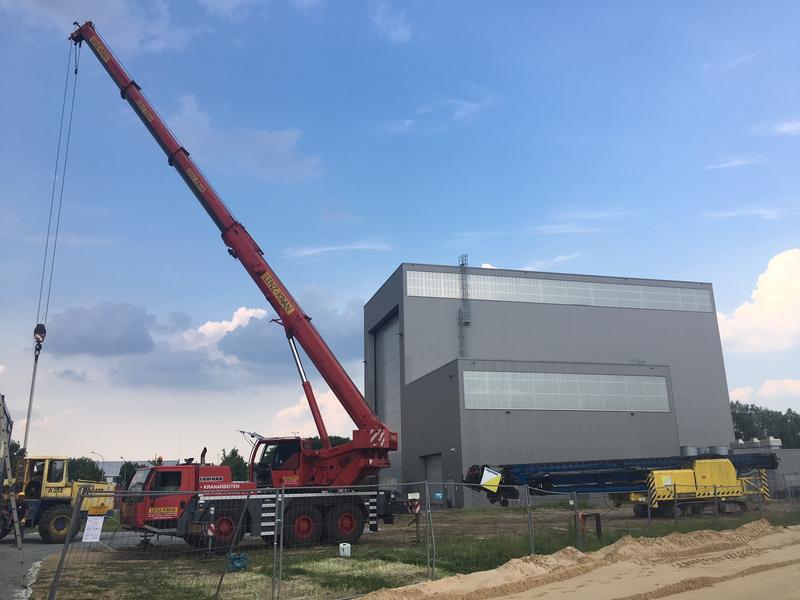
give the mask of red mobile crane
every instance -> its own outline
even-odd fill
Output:
[[[322,450],[313,450],[309,441],[296,437],[268,438],[257,437],[250,456],[249,481],[233,487],[240,490],[259,487],[298,487],[337,488],[356,485],[390,465],[387,453],[398,448],[398,437],[374,413],[301,307],[265,260],[261,249],[242,224],[237,221],[189,155],[96,31],[92,22],[85,22],[69,36],[76,45],[85,42],[117,85],[123,99],[127,101],[166,154],[169,165],[175,168],[219,229],[229,254],[243,266],[278,315],[277,321],[284,329],[322,445]],[[300,345],[357,427],[350,442],[332,447],[310,383],[307,379],[296,344]],[[335,517],[340,521],[337,538],[347,538],[357,512],[352,506],[349,518],[338,509],[334,510],[323,497],[305,515],[300,509],[288,511],[294,518],[295,537],[318,541],[318,532],[308,532],[310,521],[323,522]],[[195,464],[181,466],[187,468],[187,478],[197,482],[190,487],[181,484],[180,491],[232,489],[224,472],[202,474],[202,470],[227,468]],[[145,521],[157,522],[159,517],[168,516],[173,523],[180,520],[186,506],[185,497],[175,506],[163,506],[148,519],[148,511],[130,509],[126,511],[136,526],[145,527]],[[157,473],[152,470],[143,481],[138,481],[139,489],[145,491],[155,483]],[[224,481],[217,486],[201,485],[203,481]],[[189,477],[188,468],[195,471]],[[293,526],[289,518],[286,525]]]

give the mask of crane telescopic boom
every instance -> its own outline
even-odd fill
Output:
[[[357,427],[353,441],[354,447],[377,450],[383,463],[386,459],[386,452],[397,449],[397,434],[389,430],[370,408],[359,391],[301,307],[263,257],[263,252],[242,224],[238,222],[186,151],[141,91],[140,86],[131,78],[95,29],[92,22],[88,21],[71,33],[70,39],[77,44],[85,42],[120,89],[121,97],[128,102],[167,156],[169,165],[175,168],[219,229],[230,254],[241,263],[276,312],[287,336],[314,419],[325,447],[330,447],[325,427],[295,346],[294,339],[298,342]]]

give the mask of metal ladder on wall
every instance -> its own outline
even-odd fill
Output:
[[[10,445],[11,441],[10,437],[13,423],[6,407],[4,395],[0,394],[0,464],[5,468],[0,468],[0,472],[5,472],[8,479],[11,480],[14,476],[11,465],[10,454]],[[16,483],[9,486],[9,498],[13,519],[13,526],[16,543],[20,559],[22,562],[22,534],[18,517],[17,504]]]

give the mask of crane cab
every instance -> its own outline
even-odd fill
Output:
[[[276,438],[260,439],[256,442],[251,455],[250,472],[250,479],[255,482],[258,488],[271,487],[297,487],[307,478],[301,476],[309,467],[307,454],[316,454],[305,441],[298,437],[287,438]]]

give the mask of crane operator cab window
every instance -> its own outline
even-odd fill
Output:
[[[254,468],[257,486],[262,487],[269,487],[273,485],[272,476],[272,470],[288,470],[293,471],[300,468],[300,440],[282,440],[278,442],[264,444],[260,458]]]

